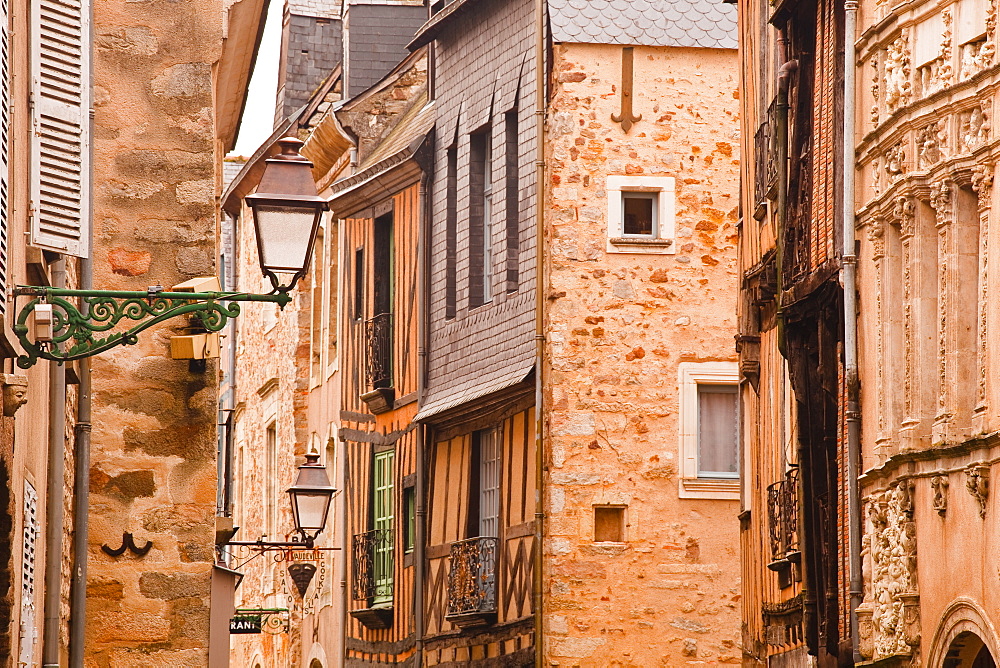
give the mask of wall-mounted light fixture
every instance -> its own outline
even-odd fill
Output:
[[[158,323],[186,314],[200,327],[209,332],[217,332],[240,313],[240,302],[271,302],[283,307],[291,300],[289,293],[307,271],[321,217],[328,203],[317,194],[311,171],[312,163],[297,152],[303,142],[293,137],[280,139],[281,153],[267,160],[257,191],[245,198],[252,211],[262,271],[274,288],[268,295],[233,292],[172,292],[155,285],[144,291],[79,290],[33,286],[16,286],[14,295],[34,297],[20,311],[13,330],[26,353],[18,357],[18,367],[29,368],[41,358],[59,363],[92,356],[117,346],[135,344],[139,333]],[[132,323],[122,331],[113,331],[121,322]]]

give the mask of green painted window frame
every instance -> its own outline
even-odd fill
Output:
[[[390,603],[393,597],[394,565],[393,525],[394,521],[394,465],[395,453],[393,449],[382,452],[375,453],[373,459],[373,496],[372,501],[373,527],[378,533],[380,539],[375,542],[374,566],[373,579],[375,586],[373,605]]]

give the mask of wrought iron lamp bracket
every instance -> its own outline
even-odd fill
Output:
[[[208,332],[217,332],[224,328],[230,318],[236,318],[241,312],[239,302],[257,302],[276,303],[282,308],[292,300],[286,290],[264,295],[238,292],[166,292],[154,287],[145,292],[131,291],[80,290],[30,286],[16,286],[14,295],[33,297],[20,311],[13,329],[25,353],[17,358],[18,367],[28,369],[41,359],[62,363],[96,355],[120,345],[134,345],[141,332],[157,324],[181,315],[189,315]],[[51,341],[36,342],[29,339],[28,319],[36,306],[42,303],[53,305]],[[120,323],[129,324],[124,329],[112,332]],[[79,298],[79,306],[73,304],[70,299]]]

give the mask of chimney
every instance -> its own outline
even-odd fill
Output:
[[[313,93],[341,61],[342,55],[343,23],[341,19],[341,0],[286,0],[284,5],[280,59],[275,117],[275,127],[292,113],[306,104]]]
[[[345,0],[344,28],[346,97],[350,98],[364,91],[387,74],[409,54],[406,46],[428,18],[428,8],[421,2],[402,0]]]

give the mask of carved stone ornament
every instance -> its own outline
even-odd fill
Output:
[[[984,103],[975,106],[968,110],[959,113],[960,136],[960,150],[967,153],[971,152],[988,141],[990,132],[989,105]]]
[[[990,207],[993,188],[994,176],[994,166],[986,164],[978,164],[974,166],[972,173],[972,187],[978,198],[980,209],[985,209]]]
[[[938,227],[951,221],[952,215],[952,183],[948,178],[931,184],[930,191],[930,205],[935,211],[935,215]]]
[[[911,95],[911,84],[909,79],[910,69],[910,53],[906,35],[902,35],[888,45],[886,49],[883,80],[885,89],[884,96],[887,111],[891,113],[905,106],[909,103]]]
[[[916,139],[917,145],[917,153],[919,169],[926,170],[948,155],[947,126],[946,121],[933,121],[917,133]]]
[[[989,482],[990,470],[988,466],[981,464],[973,465],[966,469],[966,486],[968,490],[976,500],[980,507],[979,513],[981,518],[985,518],[986,512],[986,508],[989,492]]]
[[[906,156],[903,142],[901,141],[888,148],[885,154],[885,170],[888,175],[889,173],[890,181],[902,175],[905,171],[905,162]]]
[[[942,516],[946,513],[947,507],[949,481],[947,476],[942,475],[938,475],[931,478],[932,496],[932,507]]]
[[[0,382],[2,382],[3,394],[3,416],[12,418],[20,407],[27,403],[28,399],[28,380],[26,376],[10,374],[0,374]]]
[[[884,236],[885,230],[885,223],[881,215],[872,218],[867,229],[867,237],[872,245],[873,259],[878,259],[884,256],[885,250]]]
[[[877,126],[879,122],[879,105],[880,87],[879,64],[877,56],[873,56],[870,61],[873,72],[872,77],[872,85],[871,90],[873,98],[873,103],[870,114],[870,119],[873,126]]]
[[[915,647],[919,644],[919,615],[917,583],[917,552],[915,524],[913,520],[912,481],[902,480],[884,491],[873,494],[866,499],[867,512],[862,547],[862,574],[864,581],[864,598],[859,610],[866,614],[859,616],[859,624],[868,628],[860,629],[862,637],[869,636],[860,644],[864,657],[875,661],[896,656],[911,656]]]
[[[914,229],[915,205],[911,197],[901,196],[896,199],[893,210],[893,218],[897,221],[900,226],[900,233],[902,237],[907,237],[912,236]]]

